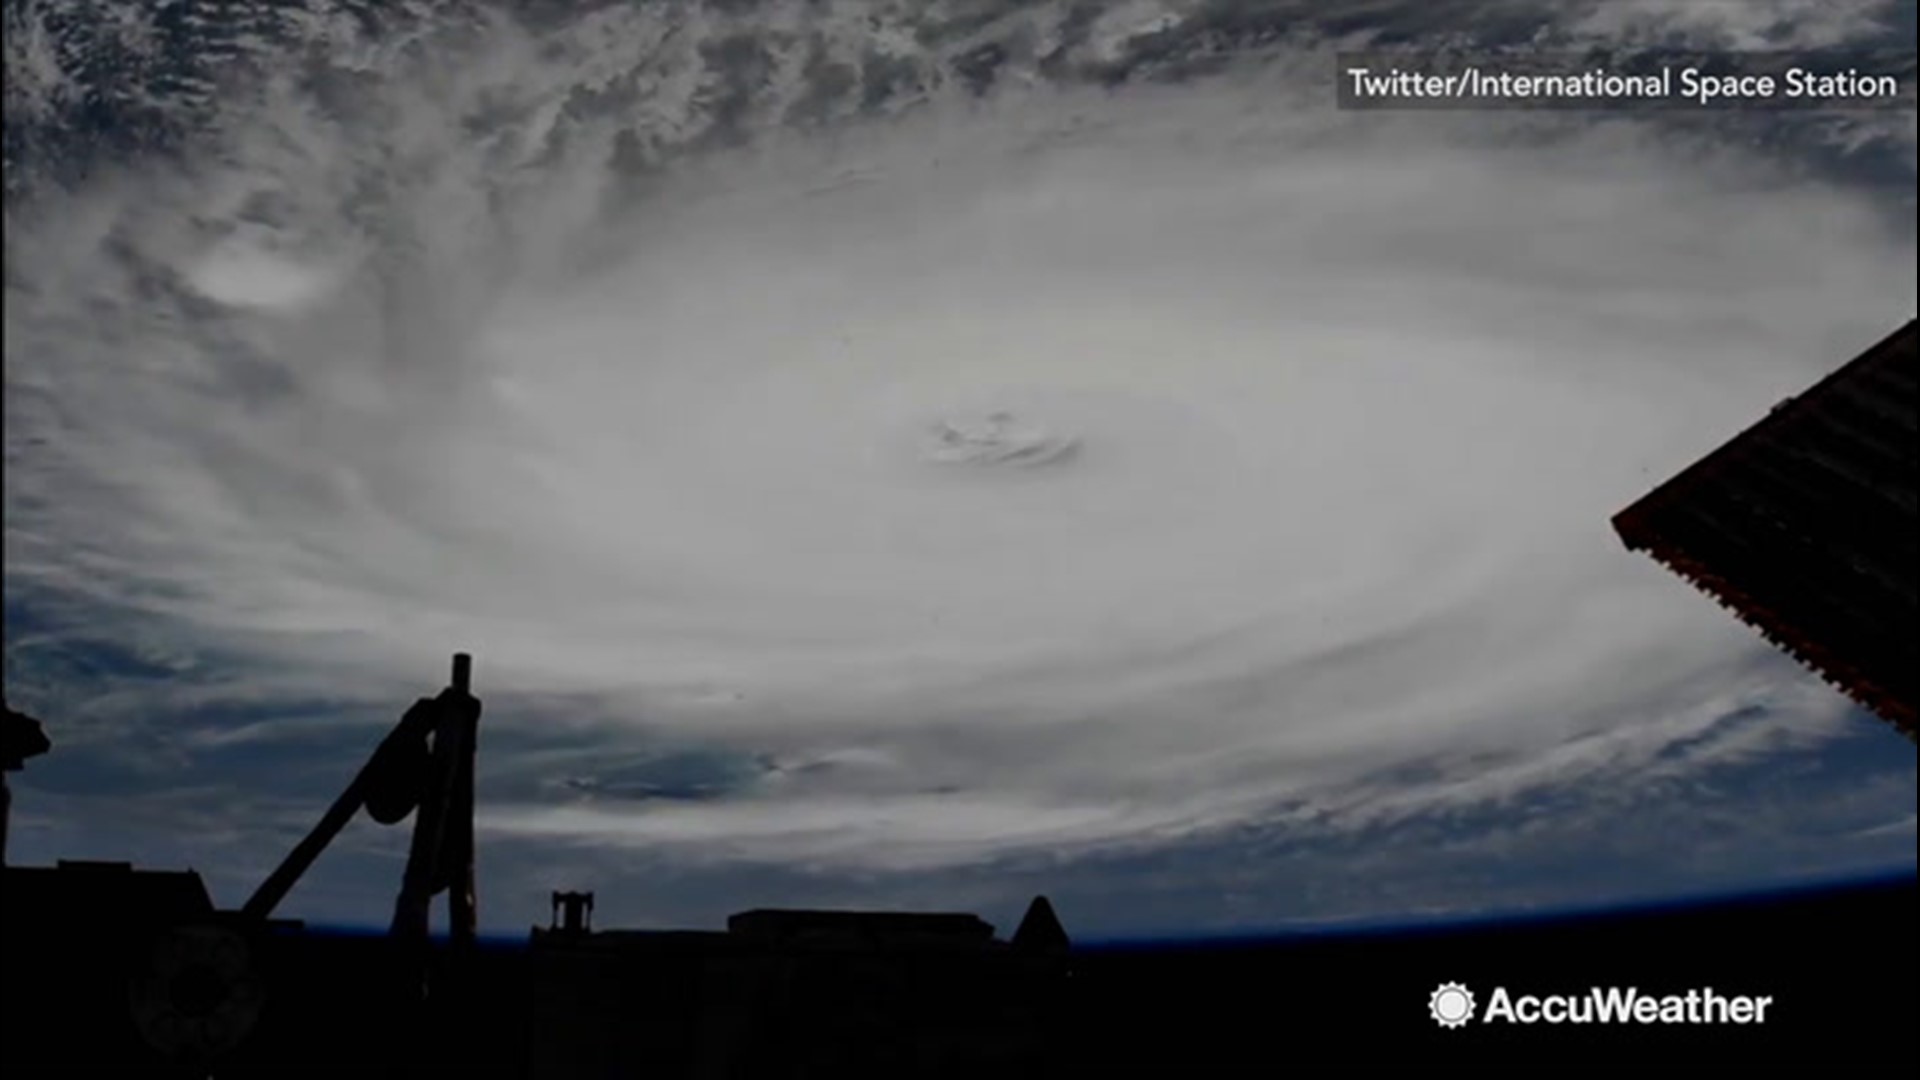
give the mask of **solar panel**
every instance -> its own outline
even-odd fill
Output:
[[[1777,645],[1909,736],[1915,738],[1916,547],[1916,371],[1915,322],[1911,322],[1807,390],[1783,402],[1753,426],[1615,516],[1613,525],[1629,549],[1648,554],[1711,595]]]

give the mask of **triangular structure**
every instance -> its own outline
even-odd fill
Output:
[[[1048,899],[1043,895],[1034,897],[1011,940],[1012,947],[1023,951],[1038,952],[1064,951],[1070,948],[1070,940]]]

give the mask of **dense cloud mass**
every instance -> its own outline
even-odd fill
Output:
[[[777,886],[811,896],[999,903],[1025,883],[1096,896],[1103,882],[1184,882],[1086,917],[1111,928],[1441,911],[1912,864],[1912,750],[1893,740],[1831,789],[1794,786],[1880,733],[1707,601],[1617,546],[1609,515],[1913,313],[1913,113],[1819,116],[1348,112],[1333,109],[1334,50],[1368,43],[1655,42],[1872,47],[1902,32],[1888,4],[1365,4],[1316,23],[1300,5],[918,5],[723,3],[655,5],[242,5],[215,26],[201,4],[101,5],[84,30],[53,4],[8,9],[5,515],[9,694],[45,710],[72,761],[20,815],[28,848],[131,836],[102,793],[148,799],[175,852],[237,888],[262,873],[401,704],[434,686],[452,650],[473,650],[487,710],[481,821],[497,926],[527,918],[551,876],[615,882],[644,864],[689,891],[634,916],[714,912]],[[304,896],[332,917],[378,919],[393,847],[372,843]],[[1306,872],[1374,877],[1372,892],[1301,886]],[[1763,764],[1799,778],[1727,795]],[[1585,836],[1591,882],[1557,864]],[[1530,874],[1568,878],[1565,896],[1523,882]]]

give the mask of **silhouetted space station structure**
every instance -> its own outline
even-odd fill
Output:
[[[1920,663],[1920,604],[1916,603],[1916,561],[1920,559],[1916,514],[1916,474],[1920,472],[1920,432],[1916,425],[1916,326],[1912,321],[1800,394],[1781,403],[1768,416],[1614,517],[1614,527],[1630,549],[1645,552],[1694,583],[1786,651],[1911,738],[1916,736],[1915,670]]]
[[[485,946],[478,940],[474,869],[474,771],[481,703],[471,692],[471,659],[460,654],[447,689],[414,704],[313,828],[237,912],[217,911],[197,873],[136,870],[128,863],[62,861],[54,867],[8,868],[5,891],[5,1060],[6,1068],[187,1077],[279,1076],[292,1066],[355,1076],[392,1067],[476,1075],[537,1077],[682,1076],[1003,1075],[1038,1066],[1064,982],[1069,941],[1046,898],[1036,898],[1010,941],[996,940],[992,926],[971,914],[760,910],[734,915],[724,932],[592,930],[590,893],[554,893],[554,925],[534,928],[524,950]],[[362,811],[384,825],[414,819],[409,855],[387,936],[317,934],[271,914],[332,840]],[[37,720],[8,711],[6,748],[10,767],[49,747]],[[442,892],[449,896],[446,941],[429,937],[430,904]]]
[[[0,866],[5,864],[6,839],[11,807],[11,790],[5,779],[5,774],[21,770],[27,760],[47,752],[51,745],[40,722],[36,719],[0,704]]]
[[[758,910],[732,915],[725,931],[590,931],[584,915],[592,896],[574,893],[554,896],[564,914],[551,929],[535,929],[529,959],[535,993],[528,1028],[534,1075],[558,1075],[552,1063],[590,1061],[616,1075],[763,1076],[986,1076],[1016,1074],[1045,1062],[1049,1032],[1061,1018],[1068,940],[1046,899],[1036,897],[1010,942],[995,940],[993,926],[968,914]],[[638,1016],[652,1017],[652,1027],[631,1023]]]

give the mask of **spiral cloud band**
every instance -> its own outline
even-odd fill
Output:
[[[185,673],[211,656],[245,659],[220,701],[405,701],[459,648],[477,653],[490,749],[540,735],[542,751],[488,757],[481,826],[492,841],[865,874],[1152,849],[1250,827],[1353,829],[1567,788],[1686,776],[1836,731],[1845,708],[1688,590],[1617,548],[1608,515],[1908,315],[1915,245],[1872,191],[1817,179],[1717,131],[1611,119],[1337,112],[1329,49],[1309,36],[1228,50],[1224,62],[1104,86],[1095,78],[1199,10],[1144,4],[1081,26],[1051,7],[1008,9],[992,85],[924,74],[978,44],[917,45],[901,12],[718,5],[593,11],[556,28],[499,14],[457,28],[362,39],[328,23],[324,75],[267,72],[221,103],[196,155],[142,157],[8,201],[6,577],[63,610],[113,611]],[[227,745],[181,698],[172,729],[191,748]],[[226,788],[273,791],[269,767]]]

